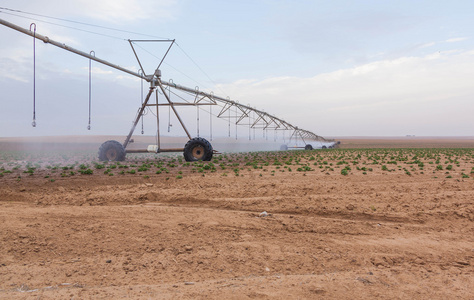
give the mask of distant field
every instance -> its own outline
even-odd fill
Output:
[[[474,137],[356,137],[341,137],[335,139],[341,141],[340,148],[474,148]]]
[[[101,144],[107,140],[116,140],[123,143],[125,136],[58,136],[56,137],[42,137],[0,138],[0,150],[23,151],[31,151],[35,152],[42,151],[97,151]],[[339,148],[345,149],[348,148],[474,148],[474,137],[335,137],[335,141],[341,141]],[[214,149],[225,152],[266,151],[279,150],[283,141],[265,141],[259,140],[253,141],[249,141],[245,139],[221,138],[217,138],[212,141]],[[129,146],[130,149],[144,149],[150,144],[156,144],[156,138],[149,136],[137,136]],[[162,137],[162,147],[177,148],[182,148],[188,139],[185,137]]]

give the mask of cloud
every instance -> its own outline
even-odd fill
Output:
[[[463,128],[456,129],[457,120],[472,120],[470,115],[474,108],[472,101],[474,94],[472,70],[474,66],[474,51],[452,51],[444,53],[433,53],[420,57],[403,57],[392,60],[382,60],[355,67],[317,75],[309,78],[281,77],[262,80],[242,80],[232,84],[219,86],[223,91],[244,103],[251,103],[259,108],[267,108],[268,112],[306,129],[313,130],[318,134],[318,128],[322,128],[325,134],[356,135],[364,134],[381,135],[405,135],[400,126],[400,119],[412,126],[414,134],[436,135],[440,131],[453,135],[468,135],[470,129]],[[431,122],[447,112],[456,113],[456,118],[449,117],[449,126],[440,122],[427,129],[423,123],[428,121],[413,117],[420,113]],[[326,128],[325,124],[332,124],[330,128]]]
[[[430,43],[426,43],[419,46],[419,48],[426,48],[431,47],[437,44],[434,42],[428,42]]]
[[[96,75],[111,75],[115,73],[110,69],[107,69],[107,70],[100,67],[92,67],[91,72]],[[88,68],[84,68],[82,69],[87,69],[88,71]]]
[[[76,6],[79,10],[81,14],[87,15],[93,18],[107,21],[115,23],[129,22],[129,21],[149,19],[153,18],[156,21],[160,22],[169,20],[174,18],[173,8],[175,7],[177,1],[171,0],[162,1],[150,0],[103,0],[99,1],[91,0],[78,0]]]
[[[49,7],[50,15],[61,16],[78,16],[82,17],[86,16],[98,20],[106,21],[112,23],[121,24],[138,20],[153,19],[158,22],[167,21],[175,17],[175,9],[177,2],[176,0],[105,0],[98,1],[94,0],[86,0],[66,1],[49,0],[45,1],[41,1],[41,7]],[[26,11],[31,11],[35,9],[31,8]],[[39,6],[39,4],[33,4],[33,6]]]
[[[300,10],[300,8],[288,7],[288,12],[276,14],[274,19],[270,21],[272,25],[278,27],[279,38],[289,42],[297,50],[303,53],[324,53],[329,50],[333,55],[350,51],[358,51],[364,48],[368,44],[375,40],[382,40],[386,39],[388,42],[396,36],[412,29],[422,22],[421,18],[417,18],[399,13],[395,11],[379,11],[375,8],[367,10],[361,10],[355,2],[353,10],[343,9],[337,14],[331,13],[326,13],[323,7],[317,7]]]
[[[445,41],[447,43],[451,43],[463,41],[470,39],[466,37],[460,37],[458,38],[452,38]]]
[[[2,6],[28,13],[38,13],[39,15],[32,15],[15,12],[5,11],[6,12],[27,17],[43,19],[40,15],[53,16],[60,19],[69,19],[76,18],[76,21],[83,21],[85,17],[116,24],[130,23],[136,21],[153,19],[153,23],[160,22],[164,22],[175,19],[178,11],[178,0],[103,0],[99,1],[93,0],[73,0],[69,1],[55,0],[29,1],[12,1],[6,0]],[[45,20],[56,23],[60,20],[48,19]],[[89,22],[89,19],[84,22]]]

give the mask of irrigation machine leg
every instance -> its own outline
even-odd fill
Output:
[[[141,117],[153,92],[155,91],[155,87],[150,87],[149,91],[139,111],[131,129],[124,143],[123,142],[123,147],[126,148],[128,144]]]
[[[299,134],[303,142],[303,144],[307,145],[306,144],[306,143],[302,134],[301,133],[300,131]]]
[[[158,85],[162,91],[170,105],[170,106],[175,114],[182,127],[186,133],[188,137],[190,140],[192,139],[190,134],[187,129],[179,115],[172,103],[167,94],[166,94],[164,89],[161,83],[162,82],[158,82]]]

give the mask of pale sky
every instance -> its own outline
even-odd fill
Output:
[[[48,18],[0,9],[0,18],[28,29],[33,21],[37,26],[37,32],[85,52],[94,51],[98,57],[135,71],[140,68],[126,39],[176,39],[177,45],[173,46],[161,69],[164,80],[207,91],[264,110],[297,126],[323,136],[474,136],[474,1],[375,1],[320,1],[314,0],[274,1],[242,0],[238,1],[144,0],[50,0],[34,1],[1,0],[0,7],[52,17]],[[92,131],[87,131],[89,60],[40,41],[36,42],[36,129],[31,126],[33,102],[33,38],[0,25],[0,136],[97,135],[127,135],[140,103],[140,80],[98,63],[92,62]],[[146,73],[153,71],[163,50],[163,43],[145,43],[140,51]],[[167,133],[168,113],[164,110],[160,128],[165,134],[183,135],[174,119],[172,131]],[[191,132],[195,133],[196,111],[183,111],[183,116]],[[148,115],[145,121],[145,134],[154,135],[156,127],[153,116]],[[214,135],[225,134],[226,123],[215,122]],[[140,35],[69,22],[63,20],[79,22],[144,34]],[[156,57],[149,56],[148,52],[156,53]]]

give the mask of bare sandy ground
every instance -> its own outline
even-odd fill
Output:
[[[368,299],[474,299],[474,173],[474,150],[465,149],[461,152],[435,152],[429,157],[412,152],[399,154],[409,159],[386,164],[399,153],[392,149],[385,161],[363,151],[341,158],[347,150],[297,151],[261,154],[253,161],[250,154],[224,155],[215,164],[215,171],[204,168],[208,163],[186,166],[175,158],[157,156],[131,157],[124,164],[127,168],[115,168],[104,175],[104,169],[93,169],[93,158],[28,156],[16,158],[8,152],[24,146],[17,139],[0,139],[0,149],[4,154],[1,166],[4,172],[0,182],[0,299]],[[344,138],[340,147],[365,148],[372,147],[392,148],[402,144],[414,147],[473,147],[473,139],[420,139],[414,140]],[[152,165],[149,170],[129,174],[131,169],[161,161],[166,171]],[[79,175],[80,163],[90,164],[93,175]],[[88,145],[104,141],[101,136],[97,141],[75,140],[79,144]],[[27,174],[28,163],[42,166]],[[340,173],[346,165],[351,167],[346,177]],[[312,170],[296,171],[306,165]],[[416,160],[425,166],[408,163]],[[60,176],[73,171],[75,176]],[[74,169],[61,170],[74,164]],[[389,171],[381,170],[387,164]]]

